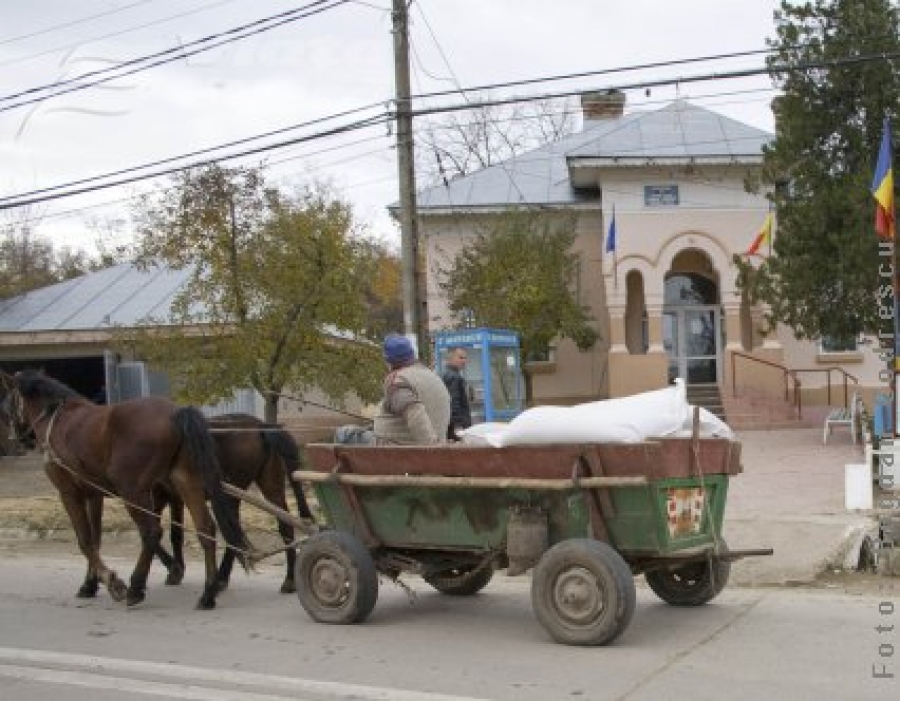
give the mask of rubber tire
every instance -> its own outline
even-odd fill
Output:
[[[317,622],[336,624],[350,624],[363,622],[373,610],[378,597],[378,580],[374,561],[369,551],[359,539],[348,533],[337,531],[328,531],[312,536],[303,543],[298,552],[295,573],[298,596],[302,605],[309,615]]]
[[[672,606],[691,607],[703,605],[715,598],[725,587],[730,576],[731,562],[715,559],[687,564],[676,567],[648,571],[644,574],[648,585],[661,600]]]
[[[471,596],[482,590],[491,580],[494,574],[494,567],[493,563],[450,569],[435,575],[423,577],[424,581],[443,594],[454,596]]]
[[[620,555],[606,543],[590,539],[570,539],[558,543],[544,553],[533,572],[531,589],[532,607],[539,622],[557,642],[573,645],[593,646],[606,644],[614,640],[628,627],[635,609],[636,595],[633,577],[630,568]],[[581,594],[582,603],[578,610],[564,599]]]

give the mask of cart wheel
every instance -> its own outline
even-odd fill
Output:
[[[296,568],[296,579],[299,598],[305,610],[314,620],[324,623],[348,624],[362,622],[374,608],[378,593],[378,581],[374,562],[367,548],[355,537],[347,533],[336,531],[319,533],[305,541],[298,553]]]
[[[570,539],[557,544],[544,553],[533,572],[531,593],[533,609],[538,620],[557,642],[575,645],[602,645],[612,641],[628,627],[634,611],[636,596],[633,578],[629,566],[615,550],[605,543],[589,539]]]
[[[730,562],[713,558],[706,561],[684,564],[679,566],[649,571],[645,573],[645,578],[649,586],[660,599],[673,606],[697,606],[705,604],[717,596],[727,584],[731,566]]]
[[[467,596],[474,595],[485,587],[492,579],[494,572],[493,563],[471,565],[454,568],[423,578],[427,583],[443,594],[458,596]]]

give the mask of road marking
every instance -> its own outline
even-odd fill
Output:
[[[20,680],[113,690],[194,701],[275,701],[287,698],[298,699],[297,694],[311,694],[320,697],[365,701],[487,701],[476,698],[362,685],[226,670],[47,651],[0,647],[0,676]]]

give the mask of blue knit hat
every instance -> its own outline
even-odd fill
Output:
[[[415,354],[411,343],[406,337],[396,334],[389,334],[384,341],[384,359],[392,366],[396,366],[415,359]]]

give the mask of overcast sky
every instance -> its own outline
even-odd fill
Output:
[[[351,1],[253,37],[85,90],[13,108],[34,96],[22,92],[168,49],[308,4],[308,0],[3,0],[0,11],[0,198],[176,156],[389,100],[395,91],[389,0]],[[617,68],[647,63],[762,49],[774,33],[775,0],[414,0],[410,6],[413,92],[418,93]],[[373,232],[395,241],[400,238],[384,207],[398,198],[394,141],[383,125],[256,155],[243,163],[269,163],[272,178],[285,185],[321,178],[331,180]],[[628,92],[629,110],[658,108],[677,95],[768,131],[774,128],[769,103],[774,94],[767,76],[695,83]],[[60,200],[0,217],[42,217],[38,230],[58,244],[92,249],[97,234],[88,227],[89,220],[128,219],[130,198],[154,185],[144,182]],[[576,89],[598,89],[657,78],[681,78],[763,65],[761,55],[745,58],[622,73],[492,91],[494,96],[531,94]],[[352,121],[350,116],[276,137],[298,136]],[[442,101],[458,103],[463,98],[448,96]],[[355,116],[376,115],[378,108]]]

